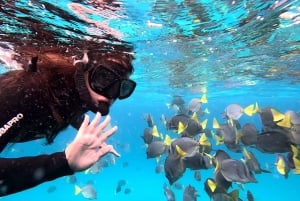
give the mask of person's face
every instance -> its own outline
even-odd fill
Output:
[[[94,103],[94,107],[93,108],[89,108],[94,112],[95,112],[99,111],[102,115],[107,115],[109,112],[109,108],[113,103],[115,100],[107,98],[104,96],[97,93],[93,90],[91,88],[88,82],[87,73],[85,76],[85,80],[87,88],[91,98],[92,98],[92,102]]]
[[[90,109],[94,112],[99,111],[103,115],[108,114],[109,108],[117,98],[122,99],[128,98],[133,92],[135,88],[136,84],[135,82],[129,79],[129,75],[122,77],[114,71],[103,66],[101,66],[88,72],[85,76],[86,84],[90,95],[94,104],[94,107]]]

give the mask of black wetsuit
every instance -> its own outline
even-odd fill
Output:
[[[46,181],[50,181],[60,177],[73,174],[73,172],[69,166],[64,152],[59,152],[49,155],[41,155],[32,157],[12,158],[0,158],[0,196],[11,194],[17,192],[33,187]]]
[[[74,119],[85,112],[84,107],[75,88],[74,77],[74,73],[61,73],[52,68],[51,72],[38,72],[12,71],[0,75],[0,153],[8,143],[22,142],[45,137],[50,144],[57,134],[71,124]],[[69,166],[64,152],[58,152],[53,154],[19,158],[0,158],[0,196],[6,195],[21,191],[62,176],[73,174]]]
[[[48,143],[52,142],[59,132],[71,125],[77,128],[81,125],[83,114],[89,111],[99,111],[103,116],[108,113],[109,104],[103,103],[96,104],[92,101],[89,93],[86,88],[83,72],[84,64],[79,62],[74,67],[73,63],[50,52],[49,57],[54,58],[49,60],[41,54],[42,59],[37,69],[37,57],[33,57],[28,69],[11,71],[0,75],[0,153],[8,143],[23,142],[45,137]],[[0,196],[2,196],[27,189],[46,181],[52,180],[65,175],[69,175],[73,173],[68,164],[64,152],[60,152],[50,155],[42,155],[38,156],[12,159],[4,158],[0,159]],[[88,57],[90,62],[89,66],[96,68],[107,65],[121,73],[119,77],[126,77],[133,72],[133,68],[131,64],[131,57],[129,54],[123,55],[119,53],[110,53],[106,55],[102,52],[90,51]],[[118,62],[112,64],[112,58]],[[99,60],[99,64],[94,62]]]

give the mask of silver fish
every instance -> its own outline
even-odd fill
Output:
[[[97,199],[97,193],[95,188],[92,184],[88,184],[84,186],[81,189],[81,194],[82,194],[84,198],[89,199]]]
[[[188,110],[191,112],[197,112],[199,111],[201,107],[201,103],[199,98],[195,98],[191,99],[191,100],[188,105]]]
[[[230,119],[237,120],[243,115],[243,110],[242,106],[241,106],[238,104],[232,104],[228,105],[225,109],[225,116]]]

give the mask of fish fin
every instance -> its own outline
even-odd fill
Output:
[[[160,138],[160,133],[159,135],[157,127],[155,124],[152,129],[152,135],[156,137]]]
[[[159,164],[161,157],[162,156],[158,156],[157,158],[156,156],[156,163]]]
[[[239,201],[239,191],[240,190],[237,189],[233,190],[233,191],[229,193],[230,197],[235,201]]]
[[[160,119],[164,126],[168,125],[167,124],[167,121],[163,113],[160,118]]]
[[[236,182],[237,185],[240,189],[245,190],[245,185],[242,183]]]
[[[277,163],[276,164],[276,168],[278,172],[282,175],[286,175],[285,165],[286,165],[284,161],[283,157],[278,157]]]
[[[294,169],[294,174],[298,174],[296,175],[300,174],[300,167]]]
[[[246,159],[247,160],[251,159],[251,155],[248,150],[244,147],[243,152],[244,155]]]
[[[285,117],[286,116],[277,110],[272,108],[270,109],[273,117],[273,121],[275,122],[283,120]]]
[[[212,193],[213,192],[214,193],[216,189],[217,185],[216,182],[211,179],[209,179],[208,178],[207,183]]]
[[[210,160],[210,164],[212,167],[213,163],[214,157],[208,153],[204,152],[202,153],[207,156]]]
[[[179,134],[183,133],[186,127],[180,120],[178,124],[178,129],[177,133]]]
[[[216,118],[213,118],[213,128],[215,129],[219,129],[220,127],[220,125]]]
[[[275,124],[279,125],[278,126],[287,128],[291,128],[292,127],[291,122],[291,116],[292,115],[289,114],[285,115],[283,119]]]
[[[292,144],[291,147],[293,153],[293,157],[294,157],[300,160],[300,154],[299,156],[300,152],[300,151],[298,147]]]
[[[169,110],[171,108],[171,104],[170,103],[166,103],[166,106]]]
[[[205,133],[203,133],[200,138],[198,142],[199,142],[200,145],[205,146],[211,146],[211,144],[207,137]]]
[[[260,109],[258,103],[256,101],[255,106],[255,108],[253,112],[255,113],[259,113],[260,111]]]
[[[177,144],[176,146],[176,150],[179,155],[179,156],[184,157],[188,154],[182,150]]]
[[[154,122],[152,115],[149,114],[150,121],[153,122]]]
[[[294,173],[295,174],[300,174],[300,160],[297,158],[293,156],[293,161],[295,166]]]
[[[221,165],[219,161],[217,159],[215,162],[215,171],[214,169],[215,172],[220,171],[221,167]]]
[[[299,154],[299,150],[298,149],[295,145],[291,144],[291,148],[293,153],[293,157],[294,155],[298,155]]]
[[[202,129],[205,129],[207,125],[208,119],[206,119],[201,123]]]
[[[223,138],[224,137],[220,137],[220,136],[215,134],[214,137],[216,141],[216,145],[219,145],[224,143]]]
[[[266,173],[271,173],[271,171],[263,169],[259,169],[263,172]]]
[[[203,94],[200,100],[201,103],[208,103],[207,97],[206,94]]]
[[[238,144],[242,136],[242,133],[237,131],[235,143]]]
[[[170,146],[172,141],[171,137],[170,136],[166,134],[164,142],[165,145]]]
[[[235,126],[234,121],[233,119],[229,118],[228,120],[228,124],[232,127],[234,127]]]
[[[191,119],[192,119],[197,122],[199,123],[200,121],[199,120],[196,112],[193,112]]]
[[[243,111],[246,115],[251,116],[254,114],[254,108],[255,108],[254,104],[252,104],[243,109]]]
[[[203,112],[207,114],[210,114],[210,112],[207,107]]]
[[[74,186],[75,190],[74,188],[75,191],[74,194],[77,195],[81,193],[82,189],[77,185]]]
[[[295,166],[294,173],[296,174],[300,174],[300,163],[299,154],[299,150],[296,146],[292,145],[291,146],[293,154],[293,157],[292,158]]]
[[[160,134],[160,139],[163,140],[164,138],[164,136],[161,132]]]

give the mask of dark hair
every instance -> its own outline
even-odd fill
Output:
[[[89,69],[92,68],[96,68],[101,65],[105,66],[108,68],[110,68],[116,72],[122,77],[124,77],[133,73],[134,69],[132,63],[133,58],[132,54],[127,53],[113,52],[92,51],[91,51],[89,52],[88,53],[88,58],[89,60],[87,66]]]
[[[88,104],[82,100],[76,87],[75,76],[77,69],[73,64],[74,60],[81,60],[85,51],[87,51],[89,60],[88,65],[97,67],[99,64],[114,63],[118,66],[117,71],[121,74],[133,74],[133,68],[132,64],[133,56],[133,45],[129,43],[116,38],[111,35],[103,33],[98,36],[88,34],[80,29],[70,29],[70,27],[62,27],[50,24],[56,28],[49,28],[49,24],[45,20],[35,16],[31,10],[27,10],[12,3],[6,3],[5,6],[0,7],[0,11],[3,16],[4,23],[10,28],[8,32],[0,35],[0,48],[14,51],[14,54],[12,59],[23,66],[25,70],[10,71],[0,75],[0,101],[3,105],[0,108],[0,121],[1,125],[5,124],[8,117],[16,112],[24,114],[24,117],[18,125],[8,130],[5,136],[9,141],[18,142],[30,140],[43,137],[46,137],[48,143],[51,143],[57,134],[84,113],[89,110]],[[66,12],[58,6],[43,2],[43,6],[50,10],[58,16],[71,22],[86,23],[78,18]],[[64,29],[74,33],[66,36]],[[0,151],[3,149],[4,145],[0,143]],[[24,14],[19,18],[19,13]]]

